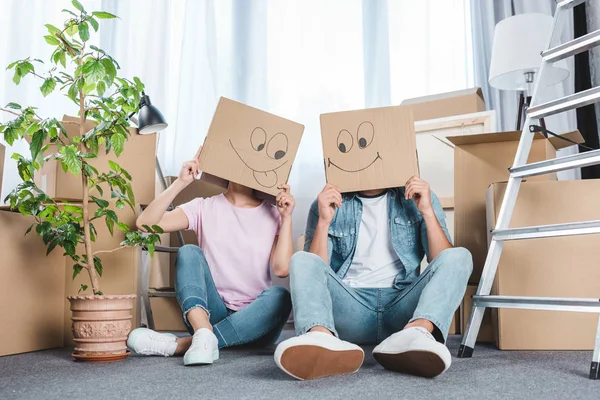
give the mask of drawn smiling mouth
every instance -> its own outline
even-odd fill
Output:
[[[246,167],[253,171],[253,175],[258,184],[262,186],[267,188],[271,188],[275,186],[278,182],[278,175],[276,171],[278,169],[285,165],[288,161],[287,160],[278,166],[272,169],[266,170],[258,170],[251,167],[241,156],[238,151],[234,146],[230,138],[229,140],[230,144],[232,148],[238,157]]]
[[[353,170],[349,170],[342,168],[334,163],[332,162],[330,158],[328,158],[328,167],[333,166],[341,170],[341,171],[353,173],[355,172],[359,172],[368,168],[372,165],[378,160],[382,160],[381,156],[380,155],[378,151],[377,153],[377,157],[370,163],[366,166],[360,169]]]

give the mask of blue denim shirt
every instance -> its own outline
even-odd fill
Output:
[[[411,284],[419,275],[419,266],[425,254],[430,261],[426,227],[425,223],[413,200],[405,200],[405,187],[388,189],[388,217],[391,233],[392,245],[404,267],[395,278],[395,287],[401,289]],[[350,268],[354,255],[358,239],[358,234],[362,216],[362,202],[356,193],[343,194],[342,207],[337,209],[329,228],[328,235],[328,252],[331,268],[343,279]],[[319,218],[318,202],[316,199],[310,209],[307,222],[306,233],[305,252],[309,249],[313,239]],[[451,241],[445,222],[445,214],[436,195],[432,192],[432,203],[435,214],[447,238]]]

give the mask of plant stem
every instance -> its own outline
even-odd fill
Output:
[[[127,248],[129,246],[121,246],[116,248],[115,248],[111,250],[107,250],[97,251],[94,253],[93,252],[94,256],[98,254],[106,253],[110,253],[123,249]]]
[[[2,111],[12,114],[16,116],[21,116],[21,114],[15,112],[7,109],[1,108],[0,107],[0,111]]]
[[[99,287],[98,276],[94,266],[94,256],[92,250],[90,228],[89,205],[89,197],[88,178],[82,166],[81,175],[82,173],[82,188],[83,192],[82,201],[83,221],[85,245],[85,249],[87,261],[87,270],[89,275],[93,293],[95,295],[100,289]],[[80,100],[80,137],[83,137],[85,133],[85,95],[83,89],[79,90]],[[80,57],[77,62],[81,67],[83,61]],[[84,149],[83,144],[80,144],[80,149],[83,153]]]

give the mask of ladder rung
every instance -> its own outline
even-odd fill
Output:
[[[569,223],[545,225],[519,228],[514,228],[499,230],[493,230],[492,235],[494,240],[502,241],[553,237],[578,235],[593,234],[600,233],[600,219],[593,221],[589,221]]]
[[[511,173],[511,178],[521,178],[545,174],[587,166],[600,164],[600,150],[594,150],[558,158],[533,163],[508,169]]]
[[[527,111],[527,115],[532,118],[543,118],[552,115],[588,105],[600,101],[600,86],[599,86],[561,98],[545,103],[531,107]]]
[[[173,289],[163,290],[149,289],[148,292],[148,296],[151,297],[176,297],[176,293]]]
[[[563,44],[562,44],[546,51],[542,52],[542,56],[546,62],[552,63],[575,55],[588,50],[596,46],[600,45],[600,29]]]
[[[572,8],[580,4],[585,3],[586,0],[563,0],[558,3],[557,8],[563,8],[565,9]]]
[[[600,299],[596,298],[563,298],[541,297],[506,296],[486,295],[473,295],[473,302],[474,306],[495,308],[509,308],[520,309],[543,310],[571,311],[576,312],[591,312],[596,313],[600,312]]]

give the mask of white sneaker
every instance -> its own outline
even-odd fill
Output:
[[[332,335],[321,332],[309,332],[305,334],[283,341],[277,346],[274,356],[277,366],[289,375],[297,379],[303,380],[314,379],[332,375],[352,373],[357,371],[363,363],[364,357],[364,352],[359,346],[339,339]]]
[[[184,355],[184,365],[203,365],[210,364],[219,359],[218,340],[212,331],[206,328],[202,328],[195,332],[192,338],[192,343],[190,347]]]
[[[403,330],[392,335],[386,339],[373,349],[373,357],[385,368],[394,371],[406,373],[430,378],[439,375],[447,370],[451,364],[451,354],[445,345],[436,341],[434,337],[424,328],[420,327],[413,327]]]
[[[130,333],[127,342],[127,346],[135,353],[141,355],[164,356],[166,357],[174,355],[177,345],[177,338],[175,335],[168,333],[161,333],[145,328],[137,328]]]

